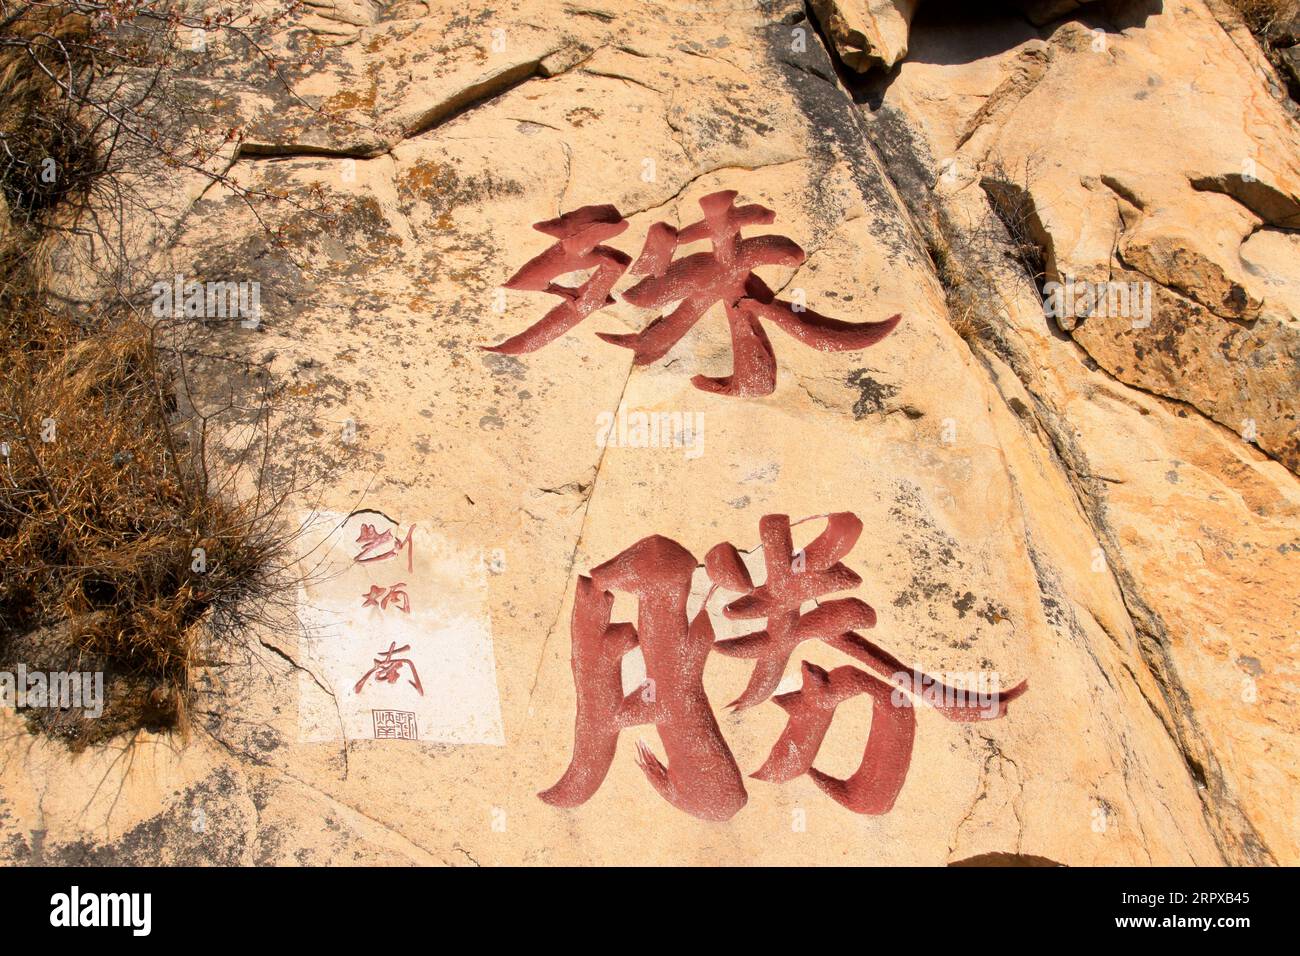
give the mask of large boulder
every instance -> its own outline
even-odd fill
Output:
[[[223,440],[237,451],[274,410],[269,468],[295,481],[286,530],[300,559],[295,621],[264,620],[203,656],[188,742],[149,733],[77,754],[7,721],[0,851],[9,862],[828,863],[1200,864],[1298,862],[1297,716],[1291,703],[1300,491],[1294,471],[1296,257],[1289,228],[1300,150],[1259,75],[1197,0],[1120,21],[1067,20],[1041,30],[1022,16],[951,22],[904,4],[837,5],[859,56],[897,69],[878,97],[850,96],[798,1],[634,4],[588,0],[563,19],[546,0],[518,0],[499,13],[434,0],[398,6],[322,4],[302,12],[275,37],[290,88],[236,57],[204,64],[194,82],[237,132],[218,183],[176,174],[156,186],[163,223],[126,222],[133,236],[156,236],[145,274],[259,282],[261,322],[189,329],[195,404],[244,416]],[[609,771],[584,801],[549,792],[568,767],[575,734],[574,646],[601,616],[585,577],[636,586],[611,560],[640,539],[658,568],[692,569],[688,610],[709,609],[719,642],[746,634],[757,602],[711,589],[705,566],[733,585],[830,563],[810,541],[841,511],[862,522],[830,599],[856,597],[875,608],[869,637],[907,669],[1028,686],[997,719],[962,721],[917,695],[911,764],[887,812],[862,815],[835,798],[876,736],[866,695],[843,702],[810,771],[776,784],[770,758],[798,702],[862,659],[852,641],[804,641],[757,706],[727,709],[752,680],[754,640],[707,648],[700,693],[674,698],[705,730],[682,747],[725,741],[746,779],[743,810],[729,778],[687,814],[669,802],[692,765],[664,746],[643,678],[663,664],[620,629],[605,634],[621,675],[601,687],[629,700]],[[716,302],[670,350],[636,365],[626,342],[665,310],[634,306],[622,275],[607,305],[535,352],[488,352],[564,300],[510,280],[586,207],[616,206],[628,227],[601,240],[628,260],[702,218],[701,200],[728,191],[774,212],[761,279],[782,299],[842,323],[903,319],[870,348],[822,350],[837,326],[786,318],[770,336],[776,380],[743,398],[694,385],[765,349],[745,315]],[[1046,313],[1040,291],[1012,260],[1038,258],[1048,277],[1151,283],[1152,326]],[[357,563],[358,549],[414,526],[407,550],[374,565]],[[796,519],[789,556],[778,554],[780,514]],[[636,601],[618,593],[612,620],[637,621]],[[598,207],[582,221],[604,233],[612,216]]]

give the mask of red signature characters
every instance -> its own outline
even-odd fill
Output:
[[[747,796],[739,768],[721,732],[703,686],[703,670],[710,651],[755,661],[748,685],[731,706],[742,710],[770,699],[790,715],[785,730],[753,778],[778,784],[807,773],[825,793],[856,814],[884,814],[892,808],[909,770],[916,721],[908,692],[933,705],[950,720],[998,719],[1027,688],[1026,681],[1007,691],[977,694],[944,684],[904,663],[855,632],[875,627],[876,611],[855,596],[821,601],[806,614],[799,609],[807,602],[859,586],[861,578],[841,562],[861,536],[862,522],[848,511],[827,516],[826,529],[804,549],[794,550],[789,517],[769,514],[759,521],[766,580],[756,587],[736,547],[724,542],[709,550],[704,564],[713,588],[741,595],[722,609],[728,619],[762,621],[766,626],[740,637],[716,641],[706,602],[688,621],[687,602],[698,561],[685,547],[660,535],[645,538],[578,580],[572,623],[572,662],[577,702],[573,759],[559,782],[539,795],[548,804],[577,807],[594,795],[609,771],[622,729],[649,724],[656,728],[668,759],[664,764],[641,741],[637,762],[653,787],[674,806],[703,819],[728,820],[746,804]],[[874,702],[870,733],[859,768],[847,779],[833,778],[812,766],[838,705],[862,693]],[[885,677],[885,681],[852,664],[827,671],[803,660],[801,690],[772,697],[794,651],[807,640],[821,640]],[[640,687],[625,695],[621,678],[621,658],[637,646],[642,650],[647,678]],[[615,590],[630,593],[638,602],[637,624],[610,622]]]
[[[404,653],[410,650],[409,644],[398,648],[394,642],[390,642],[390,647],[374,658],[374,666],[364,674],[354,687],[354,693],[360,693],[369,679],[373,676],[376,682],[396,683],[401,675],[403,667],[410,667],[409,684],[423,697],[423,692],[417,669],[409,658],[396,658],[396,654]]]
[[[415,526],[411,524],[404,539],[396,537],[392,529],[378,533],[374,525],[363,523],[356,542],[362,545],[361,551],[353,557],[353,563],[366,563],[385,560],[399,555],[404,548],[407,553],[408,572],[413,569],[413,548],[411,541]]]
[[[902,317],[897,314],[882,321],[854,323],[833,319],[780,299],[753,271],[760,266],[799,266],[807,258],[802,248],[786,237],[772,234],[741,238],[742,228],[774,223],[775,212],[755,204],[735,206],[736,190],[722,190],[699,199],[705,218],[680,230],[662,222],[652,225],[631,272],[642,279],[622,294],[625,300],[641,308],[661,309],[675,302],[677,306],[636,334],[597,333],[604,340],[633,350],[635,365],[648,365],[663,357],[714,304],[722,304],[729,324],[733,353],[733,373],[723,377],[694,376],[695,387],[723,395],[754,397],[773,393],[776,383],[775,354],[760,319],[766,319],[802,343],[822,351],[859,350],[875,344],[891,332]],[[556,238],[558,242],[526,264],[505,284],[506,288],[547,292],[565,299],[534,325],[489,350],[517,355],[541,348],[614,299],[609,293],[631,261],[624,253],[599,243],[624,231],[628,224],[612,204],[584,207],[533,227]],[[556,285],[552,280],[566,273],[594,268],[589,280],[575,288]],[[707,238],[712,251],[694,253],[673,261],[679,247]]]
[[[363,595],[363,607],[378,607],[382,610],[386,610],[391,603],[404,613],[410,614],[410,604],[405,582],[399,582],[386,588],[376,585],[372,585],[367,593]]]

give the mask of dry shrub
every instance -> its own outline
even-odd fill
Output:
[[[992,155],[985,160],[980,183],[989,200],[992,210],[1004,227],[1011,255],[1020,265],[1032,282],[1040,289],[1046,277],[1046,258],[1047,234],[1035,205],[1031,188],[1039,158],[1036,154],[1025,158],[1018,169],[1009,168],[1002,156]],[[985,244],[996,242],[1001,238],[984,235],[980,238]]]
[[[976,277],[972,276],[964,261],[969,255],[969,249],[954,250],[945,238],[936,237],[936,241],[929,244],[928,249],[937,275],[944,289],[949,323],[959,336],[974,348],[992,325],[989,319],[989,296]]]
[[[261,222],[261,202],[282,199],[272,191],[241,186],[216,159],[239,134],[235,114],[214,107],[207,80],[215,69],[254,62],[302,108],[315,109],[294,95],[287,77],[310,57],[280,63],[265,47],[269,35],[289,22],[299,9],[298,0],[233,0],[218,7],[175,0],[0,0],[0,214],[6,210],[13,227],[76,237],[121,274],[130,274],[133,266],[121,232],[151,220],[161,226],[170,213],[157,188],[159,177],[191,172],[219,184],[244,201]],[[211,38],[212,48],[192,49],[195,35]],[[312,214],[315,209],[284,199]]]
[[[1249,29],[1267,46],[1277,31],[1288,24],[1297,14],[1298,10],[1296,0],[1228,0],[1229,4],[1236,10]]]
[[[278,514],[284,498],[268,491],[264,450],[216,467],[208,450],[210,416],[199,416],[174,386],[184,380],[185,352],[159,346],[156,328],[118,292],[91,309],[74,309],[47,293],[43,252],[92,199],[113,219],[126,218],[119,170],[127,160],[141,171],[201,162],[145,141],[135,153],[120,150],[130,123],[104,120],[105,115],[141,119],[143,99],[125,99],[127,86],[97,86],[109,70],[88,51],[133,77],[101,32],[89,34],[85,10],[117,10],[162,32],[171,22],[163,12],[130,1],[113,7],[85,2],[0,2],[0,354],[5,368],[0,378],[0,671],[103,671],[105,696],[103,717],[90,720],[83,710],[26,710],[29,722],[77,746],[141,727],[186,729],[192,675],[204,637],[227,637],[264,618],[263,610],[293,587],[277,573],[289,543],[281,536]],[[232,490],[252,458],[252,497],[239,499]],[[52,184],[39,175],[44,159],[53,157],[60,174]],[[119,143],[116,165],[107,161]]]
[[[16,295],[10,282],[0,316],[0,342],[10,368],[0,383],[0,438],[9,454],[0,464],[0,660],[10,671],[19,660],[30,670],[103,670],[108,683],[106,711],[100,720],[66,720],[55,711],[33,716],[77,744],[138,726],[182,726],[199,635],[242,627],[245,603],[269,596],[275,588],[270,572],[284,546],[276,530],[277,498],[235,499],[210,470],[201,441],[186,438],[173,389],[175,359],[161,360],[152,329],[127,310],[109,310],[90,318],[52,307],[35,295]]]
[[[948,298],[949,318],[950,325],[961,338],[972,345],[976,344],[993,325],[987,317],[987,306],[979,301],[964,288],[950,293]]]
[[[66,4],[15,3],[0,35],[0,102],[5,105],[0,117],[0,190],[16,225],[26,225],[69,198],[85,198],[102,166],[102,157],[84,111],[69,100],[60,84],[77,89],[94,77],[95,67],[89,62],[87,45],[92,39],[92,22],[81,10]]]

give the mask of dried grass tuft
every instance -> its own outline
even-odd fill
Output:
[[[1228,0],[1230,6],[1234,8],[1251,31],[1261,42],[1267,48],[1277,32],[1300,14],[1300,9],[1295,0]]]
[[[159,346],[160,330],[118,294],[89,309],[74,309],[48,293],[44,251],[96,189],[112,220],[124,216],[118,166],[105,161],[130,124],[104,118],[140,115],[113,111],[124,87],[111,88],[103,110],[89,94],[105,69],[87,53],[105,48],[83,13],[94,6],[76,2],[18,3],[0,13],[0,274],[0,504],[0,671],[103,671],[106,709],[98,720],[81,711],[27,710],[29,722],[77,747],[139,728],[187,730],[194,673],[207,638],[226,640],[256,621],[294,585],[279,574],[290,543],[282,535],[278,514],[285,496],[270,494],[256,451],[217,466],[208,451],[210,416],[199,416],[176,386],[185,382],[185,352]],[[171,19],[151,8],[139,8],[140,22],[155,25],[154,41],[164,38]],[[250,498],[237,497],[232,490],[251,456],[255,461]],[[53,157],[60,175],[48,184],[40,176],[42,162]],[[118,72],[131,74],[118,55]]]
[[[0,469],[0,661],[22,660],[29,669],[106,670],[108,706],[101,720],[61,721],[57,715],[34,714],[76,744],[138,726],[183,727],[200,635],[241,627],[245,604],[274,592],[270,569],[280,563],[285,545],[275,527],[279,500],[237,500],[215,483],[201,441],[188,440],[176,408],[174,359],[164,361],[151,328],[128,311],[110,310],[91,319],[54,308],[34,294],[16,294],[12,282],[0,299],[0,346],[11,366],[0,383],[0,438],[9,452]],[[30,660],[33,650],[46,660]]]

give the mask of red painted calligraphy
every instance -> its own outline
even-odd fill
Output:
[[[862,350],[890,334],[901,318],[898,314],[882,321],[853,323],[827,317],[779,298],[753,270],[763,266],[797,267],[805,261],[804,249],[787,237],[771,234],[741,238],[743,228],[775,222],[775,212],[756,204],[735,206],[736,190],[723,190],[699,199],[705,218],[679,230],[663,222],[652,225],[631,273],[643,278],[623,294],[624,300],[645,309],[660,309],[676,302],[675,308],[636,334],[597,333],[603,340],[633,350],[635,365],[648,365],[663,357],[714,304],[722,304],[728,321],[733,351],[733,374],[721,377],[695,376],[692,383],[702,390],[732,396],[763,396],[773,393],[776,383],[775,352],[759,320],[766,319],[797,340],[820,351]],[[565,299],[536,324],[488,350],[513,354],[535,351],[576,326],[586,316],[614,300],[609,292],[632,260],[622,252],[597,244],[622,232],[628,225],[613,205],[584,207],[533,227],[560,240],[525,265],[505,284],[505,288],[549,292]],[[552,280],[566,273],[594,269],[586,283],[574,288],[556,285]],[[678,247],[708,239],[712,251],[693,253],[673,262]]]
[[[703,669],[710,651],[756,662],[745,689],[730,706],[743,710],[771,699],[789,714],[786,728],[753,778],[778,784],[806,774],[835,801],[858,814],[883,814],[893,808],[910,768],[915,728],[912,695],[954,721],[1002,718],[1010,702],[1028,689],[1025,681],[1007,691],[979,692],[946,684],[901,661],[855,632],[876,626],[876,611],[856,597],[820,599],[861,585],[861,577],[842,563],[861,535],[863,523],[849,511],[828,515],[826,527],[806,548],[794,551],[790,518],[772,514],[759,520],[766,580],[756,587],[738,549],[726,541],[709,550],[703,565],[714,588],[741,595],[722,608],[728,620],[765,620],[764,629],[716,642],[707,609],[709,598],[688,623],[687,603],[697,559],[678,543],[658,535],[646,538],[578,580],[572,622],[572,666],[577,697],[574,755],[561,780],[540,795],[547,803],[570,808],[595,795],[613,763],[622,728],[654,724],[667,753],[668,765],[661,764],[643,741],[638,744],[638,764],[654,788],[673,805],[704,819],[729,820],[748,800],[739,769],[715,719],[703,685]],[[832,777],[812,766],[839,704],[864,693],[873,703],[871,728],[859,768],[845,780]],[[853,665],[827,671],[804,660],[802,689],[772,697],[796,648],[806,640],[820,640],[884,676],[883,680]],[[638,646],[645,658],[647,680],[627,694],[622,684],[622,657]],[[638,598],[638,625],[611,622],[615,589]],[[811,600],[818,604],[806,613],[800,609]]]

